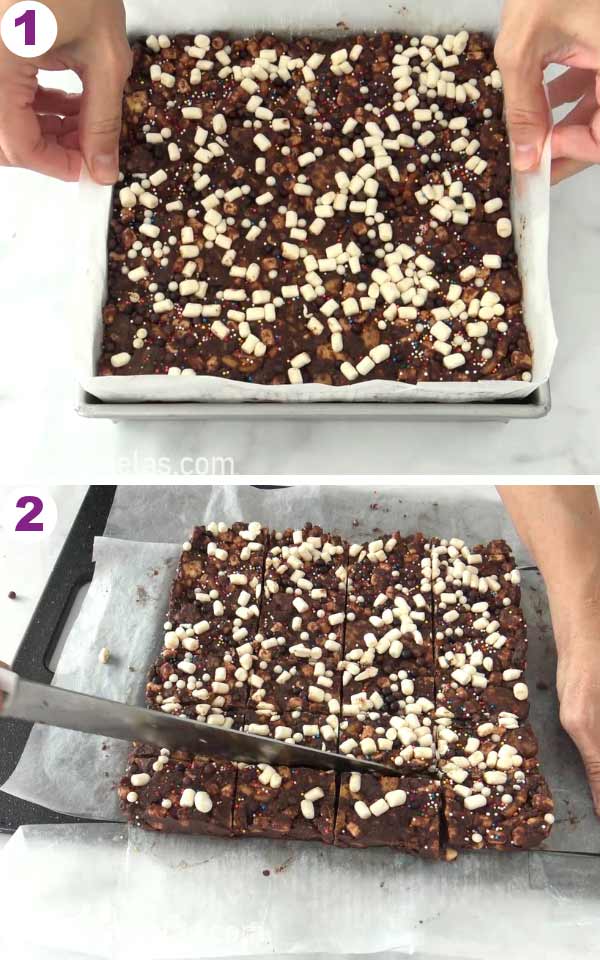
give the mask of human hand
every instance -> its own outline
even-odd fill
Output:
[[[596,813],[600,817],[600,630],[598,626],[600,613],[600,602],[588,599],[587,603],[570,604],[564,619],[569,625],[561,636],[557,634],[558,659],[557,688],[560,704],[560,717],[562,725],[579,750],[590,786]]]
[[[595,163],[600,163],[600,0],[531,0],[506,0],[501,31],[496,46],[496,58],[503,77],[507,120],[513,151],[513,162],[516,170],[527,171],[538,167],[546,137],[550,129],[550,117],[543,85],[543,70],[549,63],[564,64],[568,69],[548,86],[551,107],[578,101],[573,110],[555,127],[552,138],[552,182],[557,183]]]
[[[79,179],[83,159],[96,181],[103,184],[113,184],[118,176],[118,148],[121,120],[122,89],[131,69],[131,53],[126,36],[123,0],[46,0],[58,20],[58,38],[50,52],[37,59],[17,58],[0,42],[0,165],[26,168],[61,180],[72,181]],[[57,90],[43,88],[38,83],[37,74],[38,70],[75,70],[83,83],[82,95],[69,95]],[[12,0],[0,0],[0,16],[11,4]]]
[[[542,486],[510,485],[498,488],[520,536],[539,566],[547,588],[558,657],[557,682],[561,723],[578,748],[583,760],[593,797],[596,813],[600,815],[600,504],[594,487],[590,485],[546,485]]]

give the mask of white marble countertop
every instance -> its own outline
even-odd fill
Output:
[[[181,457],[202,457],[198,473],[223,472],[217,463],[211,470],[212,457],[232,457],[236,474],[300,473],[583,474],[597,472],[600,467],[600,435],[598,431],[600,335],[600,169],[594,168],[553,190],[550,260],[551,287],[560,344],[552,378],[553,410],[545,420],[494,424],[353,423],[350,409],[347,422],[271,423],[267,439],[260,421],[237,424],[203,423],[117,423],[81,419],[75,412],[76,384],[71,364],[69,335],[61,308],[61,290],[73,259],[73,238],[62,233],[65,210],[76,202],[76,187],[48,181],[22,171],[0,169],[0,281],[4,344],[0,356],[0,426],[10,457],[5,463],[4,481],[38,477],[42,469],[48,482],[83,482],[145,474],[159,478],[159,470],[178,474]]]

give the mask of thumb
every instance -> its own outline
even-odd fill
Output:
[[[117,180],[119,172],[119,138],[121,129],[122,99],[125,75],[117,63],[108,65],[100,60],[86,65],[82,75],[84,89],[82,99],[79,138],[81,150],[86,163],[94,179],[100,184],[111,185]]]
[[[557,185],[563,181],[581,172],[593,164],[575,160],[564,157],[561,158],[553,159],[552,164],[551,182],[553,186]]]
[[[506,54],[501,46],[496,49],[496,55],[503,79],[507,123],[512,148],[514,168],[519,171],[527,171],[535,168],[539,165],[545,140],[550,128],[550,113],[543,82],[543,71],[541,63],[532,63],[529,58],[518,56],[513,48]]]

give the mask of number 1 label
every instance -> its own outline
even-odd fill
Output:
[[[2,18],[0,25],[0,35],[5,46],[15,55],[26,58],[40,57],[51,49],[56,40],[58,28],[56,18],[48,6],[38,0],[20,0],[9,7]]]
[[[36,42],[36,10],[29,8],[19,17],[15,21],[15,26],[18,27],[24,24],[25,28],[24,34],[25,38],[24,42],[26,46],[34,46]]]

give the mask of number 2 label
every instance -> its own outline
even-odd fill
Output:
[[[42,513],[44,506],[42,499],[36,496],[23,496],[18,499],[16,506],[18,510],[25,509],[25,513],[15,526],[15,532],[41,532],[44,528],[43,522],[34,522]]]
[[[4,535],[8,536],[16,544],[27,547],[40,543],[51,535],[57,524],[57,507],[50,490],[32,485],[7,490],[4,500],[0,506],[0,526]]]

